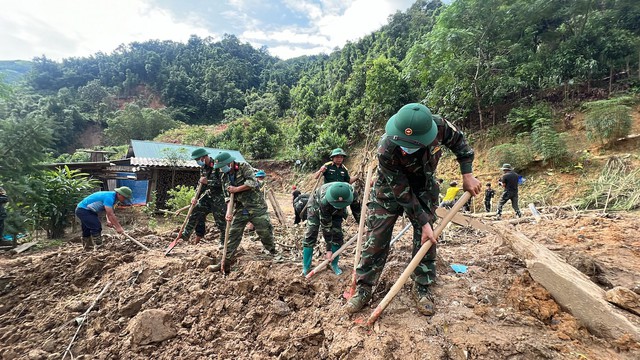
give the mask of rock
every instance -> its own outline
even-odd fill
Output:
[[[272,312],[277,315],[281,316],[285,316],[291,313],[291,310],[288,305],[284,302],[279,300],[275,300],[272,304]]]
[[[163,310],[157,309],[149,309],[140,313],[129,322],[127,329],[131,335],[132,344],[137,345],[145,345],[160,342],[175,337],[177,333],[171,321],[169,313]]]
[[[210,266],[215,264],[215,260],[213,258],[205,256],[202,257],[198,259],[196,264],[197,268],[206,268]]]
[[[618,286],[606,292],[606,300],[612,303],[637,315],[640,315],[640,296],[631,290],[623,287]]]
[[[47,359],[47,358],[49,354],[45,351],[38,349],[33,349],[35,350],[30,350],[28,353],[27,358],[31,360],[36,360]]]

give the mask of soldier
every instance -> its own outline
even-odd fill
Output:
[[[0,241],[4,241],[4,222],[7,216],[7,212],[6,211],[5,206],[9,199],[3,187],[0,187]]]
[[[307,228],[303,242],[303,276],[306,276],[311,267],[313,251],[317,240],[319,229],[321,226],[326,245],[326,258],[330,259],[333,253],[339,249],[344,243],[344,238],[342,230],[342,222],[347,216],[345,208],[353,202],[353,190],[351,185],[341,182],[335,182],[326,184],[315,190],[314,196],[310,198],[307,208],[308,213]],[[336,275],[340,275],[342,272],[338,264],[339,258],[337,255],[331,263],[331,267]]]
[[[180,238],[188,240],[195,227],[196,237],[194,241],[197,245],[206,232],[206,218],[209,213],[213,214],[215,224],[220,233],[220,244],[223,245],[226,226],[225,218],[226,207],[223,192],[220,172],[214,169],[214,163],[206,149],[202,148],[198,148],[192,152],[191,158],[197,162],[200,167],[200,174],[199,183],[203,184],[201,192],[198,199],[198,193],[190,202],[195,205]]]
[[[495,197],[495,190],[492,189],[491,184],[492,183],[486,183],[484,202],[486,212],[490,212],[491,210],[491,202],[494,195]]]
[[[262,170],[258,170],[255,174],[256,180],[258,184],[257,188],[265,199],[266,202],[266,184],[265,182],[266,172]],[[247,225],[247,229],[250,231],[254,231],[255,229],[254,225],[250,222]]]
[[[422,244],[430,240],[433,244],[413,274],[414,284],[412,292],[419,311],[426,315],[431,315],[435,312],[430,286],[435,281],[436,241],[433,235],[432,223],[434,223],[439,191],[434,175],[442,152],[441,145],[447,146],[456,156],[462,173],[464,190],[469,191],[475,196],[481,191],[481,184],[472,174],[473,150],[467,145],[463,133],[450,123],[439,116],[431,114],[430,110],[422,104],[413,103],[404,106],[387,121],[384,134],[378,144],[378,178],[374,185],[368,206],[367,228],[369,236],[363,247],[362,255],[357,271],[357,286],[356,293],[345,306],[347,313],[354,313],[362,309],[371,299],[373,286],[376,285],[387,259],[392,232],[396,219],[405,212],[413,226],[413,254],[417,253]]]
[[[296,185],[292,185],[292,203],[294,210],[295,217],[294,221],[294,225],[300,223],[302,219],[301,220],[300,213],[294,209],[296,209],[296,198],[301,195],[301,194],[300,190],[298,190]]]
[[[342,164],[347,155],[341,148],[337,148],[332,151],[330,158],[332,160],[326,163],[315,173],[314,178],[317,179],[322,175],[324,179],[325,184],[337,181],[340,182],[345,182],[349,184],[353,184],[359,178],[355,177],[351,178],[347,168]],[[357,223],[359,221],[361,209],[361,203],[358,201],[357,192],[354,196],[354,200],[351,205],[350,208]]]
[[[249,221],[253,224],[256,232],[266,250],[272,255],[278,255],[275,246],[273,236],[273,228],[270,222],[267,205],[263,195],[259,190],[254,171],[249,164],[238,162],[228,152],[222,152],[215,157],[214,169],[221,169],[223,186],[226,198],[231,193],[235,194],[235,206],[234,213],[225,215],[228,222],[232,220],[227,248],[227,258],[231,260],[241,242],[243,231]],[[225,262],[226,272],[230,269],[231,261]],[[212,267],[212,271],[219,271],[221,264]]]
[[[132,190],[125,186],[114,189],[114,191],[100,191],[92,194],[84,198],[77,206],[75,210],[75,214],[81,221],[83,249],[88,250],[95,246],[98,247],[102,245],[102,240],[101,236],[102,228],[98,214],[103,211],[106,212],[107,226],[115,229],[120,234],[125,233],[116,216],[113,209],[116,202],[124,203],[126,200],[130,200],[132,196]]]
[[[511,204],[517,216],[520,217],[522,216],[518,204],[518,195],[519,175],[513,171],[512,165],[508,164],[504,164],[501,168],[504,173],[499,182],[505,189],[500,199],[497,210],[497,220],[501,219],[502,211],[503,206],[505,205],[507,201],[511,200]]]

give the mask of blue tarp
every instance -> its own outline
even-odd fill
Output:
[[[131,204],[138,205],[146,205],[147,193],[148,192],[149,180],[118,179],[116,182],[117,187],[123,186],[127,186],[132,190],[133,194],[131,201]],[[135,177],[135,173],[117,173],[117,176],[131,176],[131,175]]]

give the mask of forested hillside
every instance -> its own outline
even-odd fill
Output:
[[[373,136],[382,123],[404,103],[421,101],[463,129],[474,130],[508,122],[508,128],[499,131],[523,142],[539,139],[536,151],[542,158],[555,160],[542,152],[546,143],[558,141],[564,114],[557,112],[558,104],[569,107],[572,101],[605,99],[615,91],[638,92],[640,81],[640,4],[634,0],[455,0],[448,6],[439,1],[418,0],[405,12],[396,12],[382,28],[329,54],[284,60],[271,56],[266,49],[256,49],[231,34],[218,41],[192,36],[187,43],[157,40],[123,45],[110,54],[100,53],[84,58],[69,58],[56,63],[45,56],[33,59],[31,71],[20,86],[2,87],[0,143],[5,152],[2,168],[9,167],[7,157],[26,165],[12,166],[19,171],[46,158],[62,161],[85,159],[82,154],[72,155],[76,148],[127,144],[131,138],[146,140],[165,134],[195,144],[240,150],[251,158],[301,159],[313,166],[332,148],[353,144]],[[211,132],[199,125],[222,124],[222,132]],[[3,171],[1,182],[14,178]]]

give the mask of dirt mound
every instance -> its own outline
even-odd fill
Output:
[[[57,248],[28,254],[0,256],[0,278],[6,279],[0,289],[0,358],[59,359],[77,329],[76,318],[86,311],[108,281],[114,283],[89,314],[72,348],[73,357],[86,359],[265,358],[351,358],[374,359],[437,358],[528,359],[582,358],[633,359],[640,353],[627,342],[609,343],[592,336],[556,304],[544,290],[531,280],[522,262],[492,235],[455,227],[447,231],[444,242],[439,245],[438,282],[434,289],[437,311],[431,319],[420,315],[414,307],[408,283],[371,329],[356,325],[355,320],[367,317],[398,277],[410,259],[411,236],[407,234],[393,247],[370,308],[355,316],[347,316],[341,309],[344,303],[342,292],[348,288],[354,251],[347,251],[340,261],[345,272],[339,277],[326,270],[307,282],[301,275],[299,244],[303,228],[277,228],[276,239],[284,260],[277,262],[263,252],[262,246],[253,233],[245,233],[239,257],[226,277],[206,270],[221,256],[214,236],[198,246],[181,242],[168,258],[161,252],[172,239],[173,234],[157,234],[144,231],[130,233],[153,251],[146,253],[129,241],[109,237],[102,249],[83,253],[80,244],[69,243]],[[455,273],[450,266],[451,262],[468,266],[467,273]],[[347,223],[347,236],[354,234],[355,225],[350,218]],[[322,253],[318,251],[314,257],[314,265],[320,261]],[[605,260],[602,268],[606,275],[611,270]],[[153,331],[160,327],[166,328],[156,338]],[[624,225],[606,222],[608,228]]]

